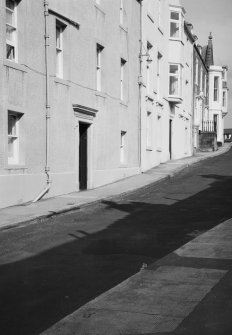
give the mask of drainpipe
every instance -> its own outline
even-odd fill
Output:
[[[51,185],[52,182],[50,174],[49,157],[50,157],[49,153],[50,143],[50,107],[49,101],[50,97],[49,90],[49,71],[48,52],[49,44],[48,23],[48,18],[49,14],[48,9],[48,0],[44,0],[44,11],[45,29],[45,33],[44,37],[45,41],[45,67],[46,83],[45,87],[46,93],[45,92],[46,106],[46,158],[45,169],[45,173],[47,177],[47,185],[32,202],[36,202],[42,198],[49,192]]]
[[[142,118],[142,91],[143,87],[142,72],[142,36],[142,13],[143,15],[142,6],[142,1],[144,0],[140,0],[140,41],[139,62],[139,82],[138,80],[139,88],[139,115],[138,119],[139,123],[138,146],[138,156],[139,168],[141,172],[142,158],[141,159],[142,154],[141,142],[142,136],[142,124],[141,126]]]

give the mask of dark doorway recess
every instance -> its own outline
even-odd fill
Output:
[[[79,127],[79,189],[81,190],[85,190],[87,189],[88,173],[88,130],[89,124],[79,122]]]
[[[169,120],[169,147],[170,159],[172,159],[172,120]]]

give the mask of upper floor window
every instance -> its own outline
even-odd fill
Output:
[[[120,142],[120,162],[121,164],[125,164],[126,162],[126,136],[127,132],[125,131],[121,131]]]
[[[219,97],[219,78],[220,77],[216,76],[214,78],[214,101],[218,101]]]
[[[195,71],[195,84],[198,85],[199,75],[199,63],[198,58],[196,58]]]
[[[169,67],[169,95],[174,96],[179,96],[181,91],[181,81],[180,70],[181,72],[180,65],[178,64],[170,64]]]
[[[160,78],[161,71],[161,65],[162,57],[161,53],[158,52],[157,57],[157,96],[158,100],[160,97],[160,93],[161,83],[160,85],[161,77]]]
[[[15,61],[17,60],[17,26],[16,9],[16,5],[15,1],[11,0],[6,0],[6,58],[10,60]]]
[[[223,107],[227,106],[226,105],[226,91],[223,91]]]
[[[120,87],[121,85],[120,90],[121,90],[120,94],[121,100],[124,100],[125,96],[125,68],[126,62],[125,60],[121,58],[121,64],[120,79]]]
[[[207,91],[207,76],[205,73],[204,80],[204,91],[206,97]]]
[[[181,14],[180,12],[172,11],[170,13],[170,37],[174,39],[180,39],[181,37]]]
[[[56,21],[56,76],[62,78],[63,78],[63,35],[65,26],[61,23],[58,21]]]
[[[100,91],[102,90],[102,54],[104,47],[99,44],[97,44],[96,51],[96,68],[97,86],[97,90]]]
[[[122,0],[120,0],[120,24],[123,25],[124,23],[124,1]]]
[[[153,84],[152,75],[152,61],[151,54],[153,46],[152,46],[150,42],[147,42],[147,56],[148,54],[146,65],[147,69],[146,73],[146,77],[147,81],[146,82],[147,94],[153,93],[152,92],[153,87],[152,82]]]
[[[200,90],[202,93],[203,89],[203,70],[201,66],[200,71]]]
[[[161,27],[162,25],[162,0],[158,0],[158,26]]]
[[[146,145],[147,149],[150,149],[152,146],[152,116],[151,112],[147,111],[146,126]]]
[[[225,70],[223,70],[222,75],[222,80],[226,79],[225,78]]]

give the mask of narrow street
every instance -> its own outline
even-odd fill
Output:
[[[144,264],[150,264],[160,259],[202,233],[222,222],[232,217],[232,149],[226,153],[217,157],[209,159],[191,166],[170,180],[160,183],[145,190],[139,190],[130,195],[85,208],[25,226],[11,229],[0,232],[0,294],[1,334],[28,335],[38,334],[62,318],[71,313],[87,302],[139,271]]]

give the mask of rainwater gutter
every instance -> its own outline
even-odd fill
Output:
[[[49,78],[49,69],[48,52],[49,44],[48,23],[48,19],[49,13],[48,6],[49,4],[47,0],[44,0],[44,13],[45,29],[45,33],[44,37],[45,41],[45,70],[46,82],[45,89],[46,91],[45,96],[46,102],[45,100],[46,108],[46,158],[45,169],[45,173],[47,177],[47,184],[46,186],[38,195],[32,202],[36,202],[43,198],[49,191],[51,187],[52,179],[51,181],[50,170],[49,162],[50,154],[49,150],[50,148],[50,121],[51,117],[50,112],[50,105]]]

